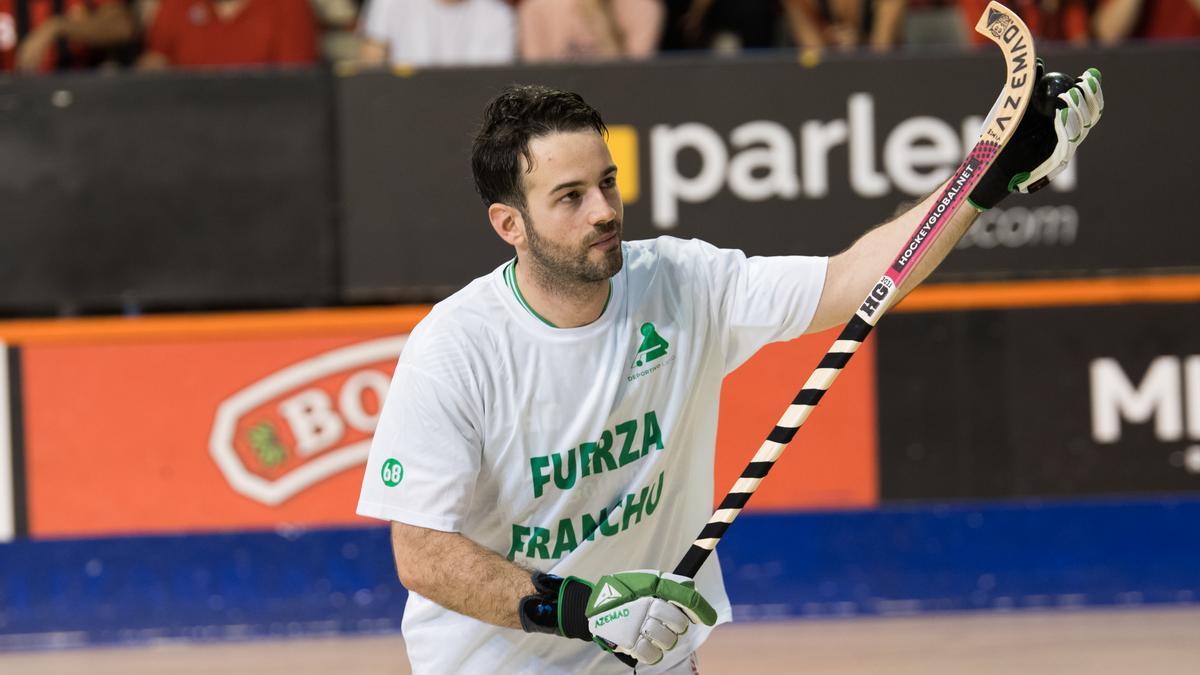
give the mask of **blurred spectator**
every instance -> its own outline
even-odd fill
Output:
[[[110,47],[131,40],[135,31],[133,19],[122,0],[19,0],[0,0],[0,71],[48,72],[53,70],[90,65],[94,54],[89,48]]]
[[[1081,46],[1086,45],[1090,39],[1090,30],[1088,24],[1088,0],[999,0],[1022,18],[1035,38],[1044,41],[1066,41]],[[974,27],[986,8],[988,0],[958,0],[969,43],[978,45],[990,42],[987,37],[975,31]]]
[[[901,42],[906,0],[785,0],[788,21],[796,44],[804,53],[815,54],[827,49],[854,50],[867,45],[874,51],[888,51]]]
[[[376,66],[391,62],[393,66],[472,65],[512,63],[516,57],[516,22],[513,7],[503,0],[369,0],[361,24],[365,40],[361,52],[361,60],[365,65]]]
[[[1096,39],[1103,44],[1111,44],[1127,38],[1160,39],[1194,38],[1200,36],[1200,0],[1099,0],[1095,11],[1092,25]]]
[[[362,39],[357,29],[358,14],[360,3],[356,0],[310,0],[315,14],[320,34],[318,41],[320,55],[324,60],[334,63],[356,61],[361,50]]]
[[[663,50],[692,49],[710,49],[725,53],[735,52],[745,49],[764,49],[778,46],[779,0],[666,0],[667,18],[662,43]]]
[[[601,60],[620,58],[647,59],[656,53],[662,31],[665,9],[661,0],[521,0],[518,6],[518,31],[521,59],[527,62]]]
[[[1066,41],[1078,47],[1087,46],[1091,40],[1089,0],[1042,0],[1043,23],[1044,37],[1051,40]]]
[[[313,12],[308,0],[158,0],[145,6],[143,20],[148,27],[144,52],[138,64],[143,69],[205,67],[228,67],[262,65],[308,65],[316,62],[316,26]]]
[[[960,15],[966,29],[965,34],[970,44],[980,45],[989,43],[988,38],[976,32],[974,28],[990,0],[958,0]],[[1019,16],[1029,29],[1032,35],[1036,38],[1042,36],[1042,15],[1038,8],[1036,0],[997,0],[1002,4],[1006,6]]]

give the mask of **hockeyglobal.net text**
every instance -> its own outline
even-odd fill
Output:
[[[943,196],[923,225],[911,239],[909,245],[893,265],[893,269],[897,272],[901,272],[919,249],[931,231],[935,228],[957,196],[970,181],[977,167],[976,160],[971,160],[966,164],[953,183],[948,186]]]

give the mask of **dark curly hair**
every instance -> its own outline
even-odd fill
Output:
[[[590,106],[576,93],[563,91],[540,85],[511,85],[490,101],[485,110],[483,122],[473,141],[471,161],[476,189],[485,204],[504,203],[524,210],[526,203],[521,183],[520,156],[525,158],[527,166],[533,166],[529,143],[531,139],[559,132],[571,132],[590,129],[607,136],[607,129],[598,111]]]

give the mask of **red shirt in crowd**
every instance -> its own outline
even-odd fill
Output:
[[[22,25],[18,4],[22,0],[0,0],[0,71],[13,71],[18,43],[41,24],[54,15],[54,0],[26,0],[24,3],[27,8],[27,25]],[[89,8],[95,8],[118,0],[63,0],[64,14]],[[40,71],[47,72],[53,70],[59,57],[58,50],[50,49],[46,55]],[[72,46],[67,57],[71,62],[78,61],[82,54],[82,50]]]
[[[255,65],[310,65],[316,61],[316,28],[314,16],[308,0],[246,0],[240,12],[231,18],[223,19],[217,13],[215,0],[162,0],[147,36],[146,51],[162,54],[173,67],[213,67]]]
[[[1054,17],[1045,16],[1037,0],[1000,0],[1003,4],[1013,11],[1022,19],[1036,39],[1044,38],[1057,39],[1081,37],[1086,40],[1089,28],[1088,29],[1086,16],[1081,26],[1074,20],[1068,24],[1072,29],[1082,30],[1082,34],[1061,35]],[[987,6],[989,0],[958,0],[961,14],[966,26],[968,41],[975,45],[990,44],[990,38],[975,31],[974,27]],[[1069,1],[1062,3],[1068,9],[1080,3]]]
[[[1162,39],[1192,38],[1200,36],[1200,12],[1190,0],[1148,0],[1143,10],[1141,18],[1134,30],[1133,37],[1139,38]]]
[[[1035,38],[1072,41],[1078,44],[1086,43],[1091,37],[1092,4],[1081,0],[1061,0],[1051,3],[1034,0],[1001,0],[1001,2],[1018,13],[1028,26]],[[1193,0],[1143,0],[1138,8],[1139,16],[1123,39],[1166,39],[1200,37],[1200,12],[1194,5]],[[975,44],[985,44],[989,40],[972,29],[986,7],[988,0],[957,0],[967,27],[971,42]],[[1102,6],[1112,0],[1099,0],[1094,6]]]

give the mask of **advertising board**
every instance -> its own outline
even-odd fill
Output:
[[[343,298],[361,300],[461,285],[501,263],[507,253],[487,223],[485,210],[473,188],[469,164],[470,143],[486,101],[512,82],[540,83],[575,90],[603,113],[624,201],[626,238],[692,237],[755,254],[834,254],[908,203],[929,193],[954,170],[974,141],[1003,77],[997,53],[830,58],[810,68],[785,58],[599,65],[575,68],[541,67],[422,71],[401,78],[388,73],[365,73],[337,79],[339,167],[345,217],[342,224]],[[1115,132],[1094,134],[1062,175],[1038,194],[1010,199],[983,215],[934,277],[943,281],[1082,277],[1198,269],[1194,230],[1178,231],[1173,200],[1134,198],[1130,195],[1186,194],[1197,145],[1173,133],[1200,115],[1200,96],[1186,91],[1170,109],[1114,104],[1102,123]],[[1096,65],[1125,101],[1152,100],[1169,72],[1194,72],[1200,65],[1200,46],[1044,51],[1049,67],[1071,74]],[[1132,160],[1165,168],[1154,172],[1116,171]],[[1134,222],[1139,236],[1128,236]]]
[[[350,328],[349,312],[327,312],[323,327],[296,334],[285,326],[251,336],[213,333],[204,318],[195,318],[191,336],[186,323],[156,336],[153,325],[178,319],[144,319],[145,335],[79,337],[22,344],[29,530],[33,538],[369,524],[354,514],[365,457],[396,362],[416,317],[410,309],[394,330]],[[749,508],[757,509],[866,507],[875,504],[874,353],[868,342],[797,441],[794,459],[781,462]],[[726,379],[718,428],[717,491],[728,490],[834,335],[827,333],[769,347]]]
[[[30,532],[33,537],[146,532],[172,532],[351,523],[361,474],[350,469],[362,460],[402,338],[361,335],[30,346],[23,347]]]
[[[1184,493],[1200,491],[1200,336],[1200,311],[1192,304],[1139,304],[907,314],[891,317],[879,328],[879,387],[890,394],[880,405],[880,487],[882,500]]]
[[[0,84],[0,194],[6,226],[0,230],[0,313],[87,313],[146,309],[213,308],[312,304],[336,298],[334,165],[331,134],[330,77],[321,70],[290,69],[256,73],[58,74],[52,78],[5,78]]]

